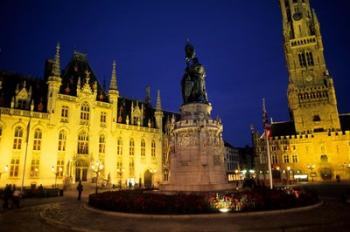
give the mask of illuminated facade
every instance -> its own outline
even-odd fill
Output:
[[[0,73],[0,174],[0,188],[7,184],[15,184],[20,187],[23,179],[25,187],[34,184],[39,185],[50,186],[56,183],[60,185],[74,183],[79,180],[90,183],[96,178],[96,172],[91,168],[98,163],[102,164],[100,174],[99,183],[103,183],[118,186],[142,185],[147,187],[156,186],[162,181],[162,148],[163,122],[172,114],[162,111],[159,91],[157,95],[157,103],[154,109],[151,104],[150,89],[146,88],[146,97],[144,101],[133,100],[120,96],[117,85],[116,64],[113,62],[112,75],[108,91],[104,91],[89,64],[86,55],[75,52],[71,60],[61,74],[60,61],[60,49],[57,45],[55,59],[47,62],[44,79],[35,79],[5,72]]]
[[[280,0],[283,23],[284,49],[286,61],[289,73],[288,99],[291,121],[285,122],[272,122],[272,136],[270,144],[271,160],[273,168],[273,177],[277,180],[287,181],[296,179],[321,180],[331,180],[337,178],[350,180],[350,114],[339,115],[333,79],[328,72],[323,53],[323,45],[320,27],[315,11],[310,6],[309,0]],[[267,164],[266,145],[265,140],[255,133],[254,138],[256,149],[256,158],[255,163],[261,179],[266,176]]]

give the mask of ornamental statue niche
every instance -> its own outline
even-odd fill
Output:
[[[200,64],[196,55],[195,50],[192,44],[188,40],[185,47],[185,52],[186,56],[185,58],[187,67],[186,67],[184,75],[181,82],[183,100],[183,104],[194,103],[200,103],[209,104],[208,100],[205,85],[205,78],[206,74],[203,65]]]

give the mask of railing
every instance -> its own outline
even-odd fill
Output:
[[[310,37],[306,37],[299,39],[294,39],[290,41],[290,45],[291,47],[298,46],[302,46],[310,44],[316,44],[316,37],[314,36],[308,36]]]
[[[20,116],[36,118],[43,119],[48,119],[49,115],[48,113],[39,112],[35,112],[26,110],[16,109],[8,108],[4,108],[0,107],[0,113],[4,115],[6,114],[9,115]]]

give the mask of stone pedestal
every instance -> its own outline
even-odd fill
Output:
[[[228,183],[225,171],[224,156],[224,143],[222,137],[222,133],[223,127],[220,121],[211,119],[210,115],[212,108],[210,104],[196,103],[185,104],[181,108],[181,121],[174,122],[170,140],[170,166],[168,182],[161,184],[160,189],[164,191],[216,191],[233,189],[233,185]]]

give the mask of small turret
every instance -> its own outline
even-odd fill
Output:
[[[60,74],[61,76],[60,65],[60,47],[59,42],[56,47],[56,51],[55,58],[52,69],[52,72],[48,79],[47,83],[48,85],[48,102],[47,109],[49,113],[53,113],[55,108],[55,104],[59,91],[61,84],[61,79]]]
[[[160,90],[157,90],[157,94],[156,109],[155,113],[156,125],[158,129],[162,130],[162,121],[163,115],[161,103]]]
[[[116,67],[116,63],[117,62],[113,61],[112,68],[112,72],[109,89],[109,100],[112,105],[113,110],[112,112],[112,116],[113,122],[116,122],[117,116],[117,112],[119,93],[117,85],[117,80]]]

